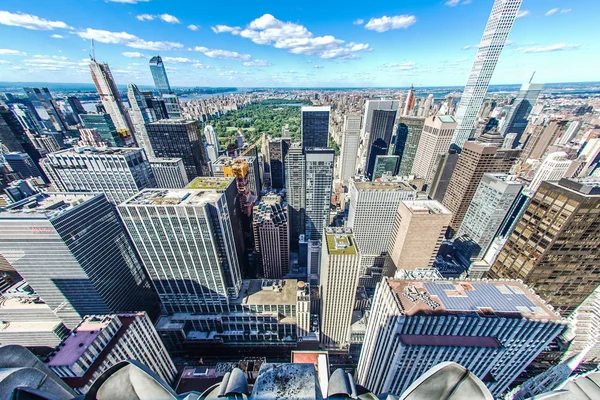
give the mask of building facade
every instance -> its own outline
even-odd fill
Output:
[[[172,92],[163,62],[161,57],[157,55],[151,58],[149,62],[149,66],[155,86],[155,87],[159,94],[168,94]]]
[[[558,181],[565,176],[573,161],[568,159],[567,153],[563,152],[555,152],[547,155],[539,166],[533,177],[528,189],[531,192],[535,192],[539,187],[543,181]]]
[[[6,207],[0,214],[0,252],[19,274],[29,283],[31,287],[69,328],[76,326],[85,315],[135,311],[140,310],[146,311],[152,318],[156,318],[160,310],[159,300],[114,209],[102,194],[53,193],[49,194],[39,194]]]
[[[421,135],[425,122],[425,118],[415,117],[409,117],[403,116],[398,119],[398,126],[396,132],[395,142],[393,154],[400,156],[400,163],[398,173],[401,176],[406,176],[410,175],[415,158]]]
[[[253,226],[255,249],[261,256],[264,277],[270,279],[280,279],[290,271],[290,252],[288,208],[287,203],[278,195],[270,194],[263,197],[258,205],[254,206],[252,217],[253,217]]]
[[[505,136],[514,132],[515,136],[512,143],[519,143],[527,125],[529,115],[536,103],[540,93],[543,89],[543,84],[534,83],[528,82],[530,83],[523,84],[508,113],[504,121],[505,121],[501,129],[501,133]]]
[[[156,187],[156,180],[144,150],[140,148],[103,148],[82,147],[69,149],[50,154],[42,161],[41,165],[54,187],[63,192],[103,192],[112,204],[118,204],[145,188]]]
[[[300,236],[305,234],[306,219],[306,160],[300,143],[292,143],[285,159],[286,179],[286,194],[289,210],[290,224],[290,240],[292,249],[297,250]]]
[[[182,158],[149,158],[150,166],[155,177],[156,181],[156,187],[163,188],[184,188],[189,182]]]
[[[134,138],[137,145],[145,150],[148,157],[154,157],[154,152],[148,138],[148,135],[146,129],[146,124],[156,121],[157,119],[154,109],[148,107],[146,100],[136,85],[132,83],[128,85],[127,95],[130,106],[129,112],[134,130]]]
[[[122,136],[123,130],[119,131],[113,121],[111,115],[104,113],[87,113],[80,116],[83,126],[88,129],[95,129],[104,142],[104,146],[111,147],[123,147],[125,143],[125,138]]]
[[[306,198],[305,218],[306,222],[305,233],[308,239],[313,240],[321,240],[323,228],[328,225],[331,202],[331,198],[334,166],[334,150],[330,148],[310,148],[305,150],[306,182],[305,184]]]
[[[355,175],[358,152],[360,141],[361,117],[358,115],[346,115],[344,118],[344,127],[339,165],[340,171],[340,179],[343,185],[348,185],[349,180]]]
[[[268,151],[269,155],[269,161],[271,181],[271,187],[275,189],[283,189],[285,186],[285,171],[284,162],[289,146],[289,141],[281,138],[277,138],[275,139],[269,139],[268,143],[269,149]]]
[[[301,125],[302,147],[303,149],[310,148],[323,148],[328,147],[329,133],[330,106],[314,107],[305,107],[307,106],[301,108]]]
[[[450,116],[434,116],[426,119],[423,128],[416,151],[411,173],[424,180],[427,185],[431,183],[435,172],[437,168],[436,164],[438,155],[446,153],[450,149],[450,144],[456,125],[455,120]]]

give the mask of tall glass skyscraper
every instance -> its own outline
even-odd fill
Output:
[[[471,135],[475,126],[475,121],[482,105],[490,81],[515,19],[520,7],[522,0],[495,0],[470,73],[457,110],[455,116],[457,124],[452,141],[453,146],[461,148]]]
[[[134,138],[138,146],[144,148],[149,158],[150,157],[154,157],[154,153],[149,141],[146,129],[145,124],[156,121],[156,115],[153,108],[148,107],[146,100],[136,85],[132,83],[128,85],[127,96],[131,107],[129,111],[132,121],[134,129]]]
[[[331,201],[331,195],[333,179],[334,161],[334,150],[330,148],[310,148],[305,150],[306,170],[306,233],[307,239],[314,240],[321,240],[324,227],[328,225]]]
[[[324,106],[322,107],[302,107],[301,112],[301,126],[302,146],[303,150],[310,147],[325,148],[328,144],[329,128],[330,106]]]
[[[172,92],[168,79],[164,65],[161,57],[157,55],[151,58],[149,62],[150,69],[155,85],[157,91],[161,94],[168,94]]]
[[[160,310],[159,300],[115,211],[103,194],[55,193],[45,193],[33,196],[11,205],[0,211],[0,252],[17,272],[29,283],[32,288],[68,327],[73,328],[87,315],[140,311],[146,311],[151,318],[156,318]]]
[[[530,83],[523,84],[505,120],[501,133],[505,136],[510,133],[515,133],[516,135],[511,146],[514,148],[519,144],[528,122],[527,118],[535,105],[539,95],[543,88],[543,84],[534,83],[528,82]]]

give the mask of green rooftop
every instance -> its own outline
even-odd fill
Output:
[[[451,116],[445,115],[441,115],[437,117],[444,123],[451,123],[456,122],[454,118]]]
[[[229,177],[197,177],[186,186],[187,189],[206,189],[223,190],[229,185],[233,178]]]
[[[357,253],[356,248],[353,241],[353,235],[349,234],[327,233],[326,237],[328,249],[328,253],[331,255],[356,255]]]

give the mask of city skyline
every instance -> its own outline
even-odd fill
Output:
[[[10,38],[10,42],[0,41],[0,81],[44,81],[48,79],[68,83],[89,83],[87,65],[91,38],[96,40],[96,58],[112,65],[116,81],[121,85],[133,82],[142,85],[151,85],[152,79],[148,66],[150,57],[161,54],[173,86],[263,86],[286,87],[308,85],[316,87],[391,86],[464,85],[493,2],[440,0],[390,6],[371,2],[368,10],[353,7],[331,10],[324,4],[303,3],[302,8],[285,5],[234,5],[229,16],[212,9],[213,5],[204,5],[202,16],[186,17],[194,14],[189,2],[170,4],[162,1],[113,0],[88,2],[84,6],[64,3],[47,10],[42,1],[31,1],[26,6],[10,0],[0,12],[0,36]],[[536,82],[593,81],[599,61],[595,54],[598,46],[577,27],[593,23],[594,9],[600,5],[582,1],[537,3],[525,0],[523,4],[493,78],[490,84],[509,84],[527,81],[533,71],[537,71]],[[586,71],[568,67],[579,63],[586,66]],[[456,21],[467,19],[475,22],[456,26]]]

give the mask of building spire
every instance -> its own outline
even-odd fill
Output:
[[[529,81],[529,83],[532,83],[533,79],[535,75],[536,71],[534,71]]]
[[[92,61],[96,61],[95,52],[95,48],[94,39],[91,39],[91,52],[90,57]]]

